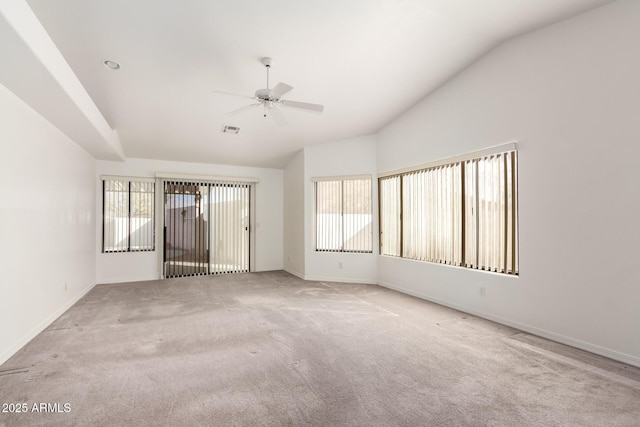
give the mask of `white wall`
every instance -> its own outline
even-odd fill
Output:
[[[2,146],[0,161],[1,198],[0,203],[0,270],[2,274],[0,281],[0,365],[60,315],[95,284],[95,160],[81,148],[7,89],[0,83],[0,139]]]
[[[340,141],[306,147],[304,152],[305,226],[305,278],[309,280],[339,281],[346,282],[377,283],[377,257],[378,249],[377,214],[376,155],[376,135],[371,135]],[[313,246],[314,227],[313,223],[314,203],[314,188],[311,178],[316,177],[356,175],[372,174],[373,184],[373,254],[347,253],[315,252]]]
[[[154,177],[156,172],[181,174],[259,178],[260,182],[256,186],[255,270],[259,271],[278,270],[283,268],[282,256],[283,252],[283,171],[278,169],[188,163],[138,159],[128,159],[124,162],[97,161],[96,185],[94,190],[97,194],[94,208],[99,218],[94,233],[96,237],[96,283],[107,283],[158,279],[161,274],[158,248],[153,252],[119,253],[101,253],[102,235],[102,197],[100,175],[114,175],[144,177]],[[161,213],[156,217],[159,222],[162,217]]]
[[[379,283],[506,323],[534,333],[640,366],[640,271],[637,266],[640,229],[640,51],[637,44],[640,39],[640,2],[631,0],[617,2],[505,43],[379,132],[378,169],[382,172],[516,140],[519,145],[519,194],[520,278],[379,256]],[[480,297],[479,288],[486,287],[486,296]]]
[[[284,269],[289,272],[299,277],[304,278],[305,274],[305,239],[304,224],[305,213],[304,192],[305,188],[304,181],[304,151],[300,150],[288,164],[284,170]]]

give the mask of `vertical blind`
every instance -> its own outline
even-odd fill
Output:
[[[154,182],[146,180],[103,178],[103,252],[151,251],[155,250],[154,227],[154,201],[155,189]]]
[[[407,258],[456,265],[460,265],[462,256],[461,249],[461,222],[462,216],[461,187],[461,165],[458,163],[425,170],[417,171],[402,176],[402,183],[404,196],[402,200],[403,224],[403,240],[402,251]]]
[[[465,203],[467,207],[465,214],[465,243],[466,252],[465,263],[467,267],[511,274],[518,274],[517,233],[517,171],[516,152],[506,152],[465,162]]]
[[[165,277],[177,277],[210,274],[249,272],[249,233],[251,184],[246,182],[200,182],[172,181],[166,180],[164,184],[165,192]]]
[[[517,209],[517,151],[511,151],[381,178],[379,182],[380,202],[380,250],[382,255],[399,256],[412,259],[441,263],[510,274],[518,274]]]
[[[246,183],[214,183],[210,187],[211,213],[212,217],[211,238],[212,245],[211,260],[211,273],[233,273],[249,271],[249,224],[250,186]]]
[[[371,179],[315,180],[315,225],[316,230],[315,241],[316,251],[348,252],[372,252],[372,204]]]
[[[401,225],[400,216],[401,194],[401,176],[395,176],[380,180],[380,186],[379,191],[380,197],[380,252],[383,255],[396,256],[401,256],[400,246],[401,248]]]

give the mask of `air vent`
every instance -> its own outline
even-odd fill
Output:
[[[231,126],[227,126],[225,125],[222,130],[223,133],[227,133],[238,134],[240,129],[239,127]]]

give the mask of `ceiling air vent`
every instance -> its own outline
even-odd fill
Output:
[[[223,133],[227,133],[238,134],[240,129],[239,127],[231,126],[227,126],[225,125],[222,130]]]

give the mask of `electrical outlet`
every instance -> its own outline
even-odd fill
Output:
[[[343,269],[343,264],[344,263],[340,262],[338,264],[339,269]]]
[[[484,298],[485,294],[485,287],[480,287],[479,290],[480,296],[483,296]]]
[[[64,290],[67,291],[68,289],[68,285],[65,281],[64,288]]]

